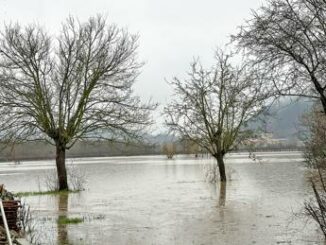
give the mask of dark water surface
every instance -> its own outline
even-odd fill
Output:
[[[156,244],[302,244],[324,244],[316,225],[298,214],[302,212],[304,200],[308,199],[311,192],[307,179],[307,172],[299,152],[284,152],[282,153],[261,153],[255,163],[245,154],[231,154],[226,161],[228,174],[231,179],[225,187],[205,182],[205,169],[215,161],[209,158],[196,158],[189,156],[180,156],[173,160],[166,160],[164,156],[96,158],[73,159],[74,164],[87,175],[86,192],[58,196],[34,196],[23,199],[30,205],[37,225],[36,239],[43,244],[134,244],[138,245]],[[10,163],[0,163],[0,183],[5,183],[7,188],[12,191],[36,191],[43,188],[40,180],[44,174],[54,167],[54,161],[37,161],[35,162],[24,162],[17,167]],[[57,225],[58,216],[81,217],[85,220],[81,224]]]

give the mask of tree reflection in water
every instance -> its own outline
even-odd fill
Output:
[[[219,206],[221,207],[225,206],[226,198],[226,182],[220,182],[219,184],[220,188],[219,197]]]
[[[67,218],[68,204],[68,197],[69,197],[68,193],[62,193],[58,195],[58,214],[59,212],[58,220],[63,218]],[[69,244],[68,240],[69,241],[67,228],[67,224],[61,223],[58,222],[58,228],[57,226],[58,236],[58,244],[62,245],[65,244]]]
[[[220,207],[221,207],[225,206],[226,200],[226,182],[221,182],[219,183],[210,183],[209,186],[211,194],[211,198],[215,200],[219,199],[218,200],[217,206]],[[219,187],[219,191],[218,193],[218,189]]]

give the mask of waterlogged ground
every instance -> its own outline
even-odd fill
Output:
[[[227,167],[231,180],[224,186],[209,184],[205,181],[205,169],[215,161],[209,158],[195,158],[191,156],[181,156],[173,160],[166,160],[164,156],[129,157],[74,159],[73,164],[87,174],[86,192],[57,196],[33,196],[24,199],[31,207],[36,225],[35,239],[43,244],[131,244],[135,245],[160,244],[264,244],[324,244],[322,237],[314,223],[308,222],[301,214],[304,200],[308,199],[311,192],[307,180],[307,171],[298,152],[283,152],[281,153],[260,153],[255,162],[248,158],[248,154],[231,154],[227,160]],[[18,166],[8,163],[0,163],[0,182],[5,183],[8,189],[14,191],[36,191],[40,189],[42,176],[51,169],[53,169],[54,163],[50,161],[39,161],[35,162],[23,162]],[[57,225],[58,216],[81,217],[85,220],[81,224]]]

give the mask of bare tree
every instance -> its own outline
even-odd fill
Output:
[[[307,131],[302,134],[306,137],[304,139],[305,145],[304,156],[307,164],[311,169],[311,176],[310,181],[313,189],[314,197],[309,200],[305,201],[305,213],[310,217],[315,220],[318,224],[325,237],[326,237],[326,167],[326,116],[321,110],[321,104],[315,104],[311,111],[307,113],[303,116],[303,125]]]
[[[326,116],[321,110],[320,104],[315,104],[311,110],[311,111],[303,115],[302,122],[306,132],[302,132],[303,139],[305,144],[304,156],[307,164],[310,168],[317,169],[324,171],[326,170]]]
[[[257,12],[253,12],[253,18],[241,27],[241,31],[233,37],[240,47],[244,49],[248,56],[261,65],[261,71],[269,76],[270,81],[273,81],[278,93],[282,95],[309,97],[319,99],[323,106],[324,113],[326,113],[326,82],[325,78],[326,74],[326,0],[270,0],[267,5],[260,8]]]
[[[266,100],[268,97],[268,91],[253,69],[245,64],[238,66],[232,66],[231,61],[232,55],[226,54],[220,50],[216,52],[216,64],[212,69],[206,70],[202,67],[198,61],[193,62],[187,79],[181,80],[175,77],[171,83],[175,92],[175,99],[165,108],[166,124],[174,131],[182,137],[193,142],[209,152],[217,161],[217,165],[214,169],[214,180],[216,180],[216,168],[219,167],[220,181],[226,182],[224,159],[225,154],[234,149],[248,134],[248,130],[245,130],[245,126],[248,121],[263,111]]]
[[[319,225],[326,237],[326,211],[325,164],[326,144],[325,140],[326,86],[326,0],[270,0],[267,6],[261,7],[258,11],[253,13],[253,18],[244,25],[238,35],[233,37],[253,61],[261,66],[261,72],[269,77],[280,95],[292,96],[309,97],[320,101],[322,108],[312,111],[305,120],[309,133],[305,143],[305,158],[307,163],[312,167],[318,169],[318,174],[311,181],[315,199],[311,200],[305,204],[306,213],[314,219]]]
[[[45,140],[56,146],[56,162],[59,186],[60,191],[68,188],[65,160],[65,152],[72,147],[77,140],[92,139],[118,140],[123,141],[137,136],[140,129],[147,125],[150,121],[149,111],[156,106],[149,104],[143,104],[132,92],[132,86],[142,64],[137,61],[137,36],[129,34],[126,30],[120,29],[114,25],[108,25],[103,17],[97,16],[84,23],[69,17],[63,25],[59,36],[51,37],[39,25],[30,25],[23,27],[18,24],[6,25],[0,36],[0,109],[1,119],[0,123],[1,139],[10,142],[14,141]]]
[[[314,192],[315,198],[305,202],[305,213],[316,221],[324,235],[324,236],[326,240],[326,198],[325,175],[324,177],[320,171],[319,172],[319,179],[321,182],[321,186],[316,187],[316,182],[312,181],[312,187]]]

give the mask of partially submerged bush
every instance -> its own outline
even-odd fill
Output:
[[[166,155],[168,159],[172,159],[176,153],[176,145],[173,143],[165,143],[162,148],[163,154],[165,154]]]
[[[38,243],[40,236],[39,232],[37,232],[37,223],[35,219],[32,214],[31,209],[30,211],[30,206],[25,203],[23,203],[18,216],[19,217],[19,221],[22,229],[22,233],[25,238],[31,243],[29,244],[40,244]]]
[[[319,106],[314,106],[311,112],[304,115],[302,120],[305,127],[307,131],[304,137],[305,147],[304,154],[306,163],[309,167],[314,168],[326,169],[326,116],[323,112]]]
[[[219,181],[219,170],[216,164],[212,164],[208,163],[203,165],[203,170],[205,181],[209,182],[210,183],[218,183]],[[232,181],[237,173],[237,172],[234,168],[230,167],[229,166],[226,170],[226,173],[228,180]]]
[[[83,171],[79,168],[78,168],[72,163],[68,165],[67,166],[67,170],[68,180],[69,190],[72,191],[81,191],[85,189],[85,186],[87,181],[87,177],[85,171]],[[40,182],[44,184],[46,187],[48,191],[55,191],[59,190],[59,187],[57,179],[57,173],[55,169],[51,170],[49,170],[40,180]]]
[[[326,239],[326,189],[325,185],[326,181],[326,123],[326,115],[322,112],[320,107],[315,106],[311,112],[305,115],[303,119],[303,123],[307,130],[305,141],[305,149],[304,154],[305,160],[307,164],[312,170],[312,175],[310,179],[314,195],[314,197],[305,203],[306,216],[307,215],[317,222]]]
[[[318,170],[318,182],[316,179],[312,179],[311,182],[314,194],[314,198],[309,200],[305,202],[305,208],[306,214],[314,219],[318,224],[326,239],[326,196],[325,177],[325,173],[323,174],[321,170]]]

